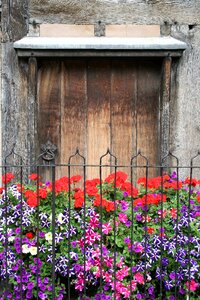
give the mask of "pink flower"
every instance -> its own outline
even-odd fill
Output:
[[[99,225],[99,215],[94,212],[90,219],[89,224],[92,229],[95,228],[97,228]]]
[[[103,277],[105,281],[105,282],[109,282],[109,284],[112,280],[112,274],[111,274],[107,272],[106,271]]]
[[[123,213],[119,213],[119,216],[118,214],[119,221],[120,221],[125,224],[128,220],[127,215]]]
[[[104,260],[105,265],[108,267],[112,267],[113,265],[113,258],[109,257],[104,257],[103,262]]]
[[[197,283],[192,279],[189,283],[189,281],[186,282],[186,285],[187,289],[191,291],[195,291],[197,288],[199,284]]]
[[[84,289],[84,276],[82,272],[80,273],[79,273],[78,277],[75,283],[75,289],[81,291]]]
[[[141,284],[144,284],[144,276],[140,273],[139,272],[135,274],[134,277],[134,278],[136,281],[137,282]]]
[[[124,277],[128,276],[128,274],[129,268],[126,266],[124,266],[123,269],[120,270],[116,272],[116,278],[121,281],[125,278]]]
[[[111,225],[109,224],[111,223],[106,223],[102,225],[102,231],[104,234],[108,234],[112,229]]]
[[[123,268],[122,267],[124,264],[124,258],[122,257],[121,256],[120,261],[115,265],[119,268]]]
[[[134,251],[137,253],[142,253],[143,252],[143,248],[141,244],[139,242],[135,242],[133,246]]]

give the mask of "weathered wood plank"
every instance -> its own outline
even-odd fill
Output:
[[[61,126],[60,91],[60,62],[55,60],[56,61],[46,61],[40,62],[38,69],[38,105],[39,109],[38,114],[38,142],[39,148],[49,140],[56,145],[59,150],[57,158],[57,162],[61,161],[60,160],[60,150]],[[39,154],[41,149],[38,149]]]
[[[161,159],[165,156],[170,149],[169,150],[170,129],[170,104],[171,84],[171,71],[172,61],[171,57],[167,56],[163,61],[163,70],[162,74],[161,91],[161,111],[160,116],[161,120],[160,125],[161,123],[160,143],[161,155]]]
[[[27,129],[30,136],[31,137],[27,142],[28,153],[30,153],[30,164],[31,164],[35,163],[36,159],[36,154],[38,147],[37,142],[37,122],[35,122],[35,120],[37,116],[37,108],[38,110],[37,103],[37,62],[36,58],[32,57],[30,57],[28,63],[28,104],[27,102],[28,110],[28,124]]]
[[[87,85],[88,104],[87,115],[87,160],[89,164],[99,164],[99,157],[106,153],[108,147],[110,149],[110,62],[103,59],[95,60],[88,60]],[[99,176],[99,170],[95,169],[96,170],[88,169],[88,177]],[[110,164],[110,159],[109,155],[103,159],[103,164]],[[110,168],[104,168],[103,172],[103,176],[110,172]]]
[[[70,156],[75,154],[77,147],[81,155],[86,156],[86,123],[87,119],[86,112],[87,107],[86,84],[86,64],[85,60],[66,60],[62,62],[61,77],[61,150],[61,163],[67,163]],[[79,167],[71,167],[71,175],[75,175],[79,174],[83,175],[83,168]],[[79,156],[75,156],[71,161],[71,164],[83,164],[83,160]],[[67,171],[67,168],[62,168],[61,173],[62,175],[66,175]]]
[[[138,69],[138,95],[136,108],[137,114],[137,150],[141,149],[142,154],[148,158],[149,164],[155,165],[159,163],[159,156],[160,151],[159,146],[159,138],[160,134],[159,123],[159,94],[160,84],[161,66],[161,62],[157,61],[152,62],[150,61],[139,62]],[[149,169],[149,176],[154,176],[156,173],[156,169]],[[138,169],[138,176],[144,176],[144,170]],[[138,165],[144,165],[145,161],[141,159],[138,160]]]
[[[9,41],[15,41],[26,35],[28,30],[28,14],[29,16],[28,7],[28,0],[12,1],[8,0],[4,0],[4,2],[2,6],[2,30],[3,40],[4,42]]]
[[[2,156],[4,157],[9,154],[14,147],[16,152],[22,155],[26,163],[28,155],[26,147],[27,137],[28,134],[26,129],[27,121],[27,83],[24,77],[24,64],[21,70],[21,66],[18,62],[18,58],[14,49],[12,41],[16,41],[26,35],[27,31],[27,22],[28,10],[26,5],[28,0],[16,1],[12,1],[12,6],[10,1],[4,0],[2,4],[1,22],[2,28],[2,71],[2,109],[3,113],[2,118]]]
[[[200,10],[199,1],[195,0],[145,0],[139,0],[115,1],[111,0],[97,1],[89,0],[85,1],[75,0],[30,0],[30,12],[31,18],[37,19],[41,22],[52,23],[52,22],[65,23],[67,18],[68,25],[76,23],[81,24],[92,24],[96,23],[100,20],[102,23],[111,24],[123,24],[127,22],[131,23],[150,24],[162,24],[166,21],[173,24],[174,21],[185,24],[188,23],[190,24],[199,23],[200,17]]]
[[[108,50],[82,50],[77,49],[71,50],[35,50],[19,49],[18,48],[17,53],[19,57],[29,57],[33,55],[33,56],[42,58],[59,57],[74,57],[72,58],[81,57],[105,57],[103,58],[110,57],[137,57],[135,58],[142,57],[165,57],[170,53],[171,58],[172,57],[178,57],[182,56],[183,51],[181,50],[127,50],[114,50],[116,51]]]
[[[113,153],[117,156],[119,165],[129,165],[132,155],[135,154],[136,149],[135,140],[135,123],[134,116],[135,104],[137,92],[137,69],[133,61],[129,60],[124,60],[118,61],[114,60],[112,64],[111,83],[111,148]],[[125,172],[129,171],[127,168],[119,168]]]

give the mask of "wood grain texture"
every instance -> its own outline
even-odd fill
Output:
[[[22,58],[21,63],[18,62],[18,58],[14,49],[13,48],[13,41],[17,40],[26,35],[27,31],[27,22],[28,10],[26,5],[28,0],[16,1],[12,1],[12,8],[11,5],[11,1],[5,0],[2,4],[1,22],[2,30],[2,66],[1,70],[2,74],[2,129],[2,156],[4,157],[9,154],[14,146],[16,152],[23,156],[25,162],[30,162],[28,158],[30,154],[27,153],[27,144],[28,134],[26,128],[28,120],[27,93],[27,65]]]
[[[92,60],[92,59],[88,61],[87,80],[87,95],[88,99],[87,122],[87,160],[89,164],[99,164],[99,157],[106,153],[108,147],[110,149],[110,62],[101,59],[97,60]],[[97,169],[93,170],[90,169],[88,172],[88,176],[91,177],[99,176],[99,173]],[[103,164],[110,164],[110,159],[109,155],[103,159]],[[107,167],[103,172],[104,176],[111,171]]]
[[[171,84],[172,61],[171,57],[166,57],[163,62],[162,71],[161,86],[160,97],[161,101],[160,122],[160,146],[161,152],[160,150],[161,159],[166,156],[166,155],[170,149],[169,150],[170,130],[170,104]]]
[[[159,137],[160,133],[159,122],[159,111],[160,107],[159,98],[160,81],[161,69],[161,63],[148,61],[144,61],[138,65],[138,94],[136,107],[137,117],[137,150],[141,150],[142,154],[147,157],[150,165],[155,165],[159,163],[160,154],[159,143]],[[156,169],[149,169],[149,174],[150,178],[156,174]],[[138,169],[138,176],[145,176],[144,170]],[[138,165],[143,165],[146,163],[143,159],[138,159]]]
[[[9,41],[15,41],[26,35],[28,31],[28,0],[12,1],[8,0],[4,0],[4,2],[2,6],[2,30],[3,40],[4,42]]]
[[[28,152],[32,154],[30,158],[30,164],[34,164],[36,160],[36,155],[38,147],[37,142],[38,144],[37,137],[37,122],[35,122],[35,121],[37,114],[37,62],[36,58],[32,57],[30,57],[28,63],[28,104],[27,102],[28,108],[28,131],[31,137],[27,142],[27,147]]]
[[[66,60],[61,63],[62,67],[61,68],[61,163],[68,163],[68,160],[71,155],[74,155],[77,148],[82,156],[86,157],[86,133],[87,111],[86,70],[86,64],[85,60]],[[77,166],[71,168],[71,175],[83,174],[83,169]],[[83,164],[83,160],[80,156],[76,155],[70,162],[72,164]],[[67,168],[62,168],[62,175],[66,175],[66,172],[68,172]]]
[[[128,166],[119,168],[127,173],[131,170],[127,168],[130,163],[131,157],[136,154],[138,149],[142,149],[144,155],[149,158],[150,163],[154,164],[158,161],[159,145],[159,91],[161,62],[155,62],[127,59],[118,60],[114,59],[82,59],[68,59],[41,63],[38,72],[38,103],[39,107],[38,134],[40,145],[49,139],[59,148],[58,162],[67,164],[70,156],[74,154],[77,148],[86,159],[87,165],[99,165],[100,157],[105,154],[108,147],[118,160],[118,165]],[[103,178],[114,169],[110,166],[115,163],[108,153],[102,160],[103,170]],[[87,172],[88,178],[99,176],[99,167],[88,167]],[[71,175],[83,173],[83,168],[74,165],[71,170]],[[77,165],[83,164],[84,160],[77,155],[69,163]],[[68,171],[66,167],[59,170],[59,175],[66,175]]]
[[[118,61],[114,60],[112,63],[111,84],[111,103],[110,107],[111,111],[111,148],[113,153],[117,156],[119,165],[129,165],[132,155],[135,154],[136,149],[135,122],[134,115],[136,98],[137,96],[137,69],[135,63],[131,60],[124,60]],[[127,168],[119,168],[124,171],[127,172]]]
[[[60,160],[60,149],[61,141],[60,143],[61,133],[61,113],[60,90],[60,65],[59,61],[45,61],[40,64],[38,70],[38,105],[39,109],[38,114],[38,137],[39,143],[40,148],[42,144],[45,144],[49,140],[56,145],[59,150],[57,158],[58,163]],[[41,149],[38,149],[39,154]]]
[[[126,0],[122,1],[106,0],[102,1],[98,0],[89,0],[85,1],[75,0],[30,0],[30,15],[32,19],[36,19],[41,22],[52,23],[58,22],[62,23],[66,23],[66,18],[68,24],[92,24],[97,23],[100,19],[101,23],[112,24],[138,23],[143,24],[162,24],[166,21],[173,24],[175,21],[182,24],[199,24],[200,18],[200,9],[199,0]]]

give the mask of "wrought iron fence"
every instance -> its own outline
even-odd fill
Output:
[[[77,150],[69,159],[67,164],[55,164],[54,155],[51,149],[46,149],[41,156],[47,163],[37,163],[33,166],[23,165],[21,156],[17,165],[9,164],[9,155],[2,167],[2,185],[0,201],[0,299],[108,299],[170,299],[200,299],[199,279],[200,275],[200,180],[193,178],[194,171],[198,175],[200,168],[196,163],[200,153],[192,158],[189,166],[180,166],[178,158],[170,153],[163,158],[159,166],[151,166],[147,158],[140,153],[130,159],[130,166],[119,166],[116,158],[109,150],[101,157],[98,165],[87,165],[86,160]],[[110,164],[104,164],[103,159],[110,155]],[[34,168],[34,172],[28,178],[23,175]],[[182,176],[183,169],[189,176]],[[87,178],[94,175],[96,178]],[[154,177],[149,176],[150,172]]]

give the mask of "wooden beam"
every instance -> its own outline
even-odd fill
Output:
[[[163,61],[163,69],[161,87],[161,92],[160,113],[160,146],[161,152],[160,150],[161,159],[164,157],[169,150],[170,127],[170,109],[169,109],[171,90],[171,76],[172,58],[168,55]]]
[[[38,106],[37,99],[37,59],[34,57],[30,57],[28,61],[28,102],[27,106],[28,110],[28,118],[27,122],[29,137],[27,140],[28,145],[29,161],[30,164],[34,163],[34,162],[36,158],[36,154],[38,149],[37,140],[37,104]]]
[[[171,57],[181,57],[183,52],[182,50],[81,50],[77,49],[71,50],[41,50],[17,49],[17,55],[20,57],[32,57],[30,56],[37,57],[91,57],[153,57],[165,57],[169,55],[169,53]]]

